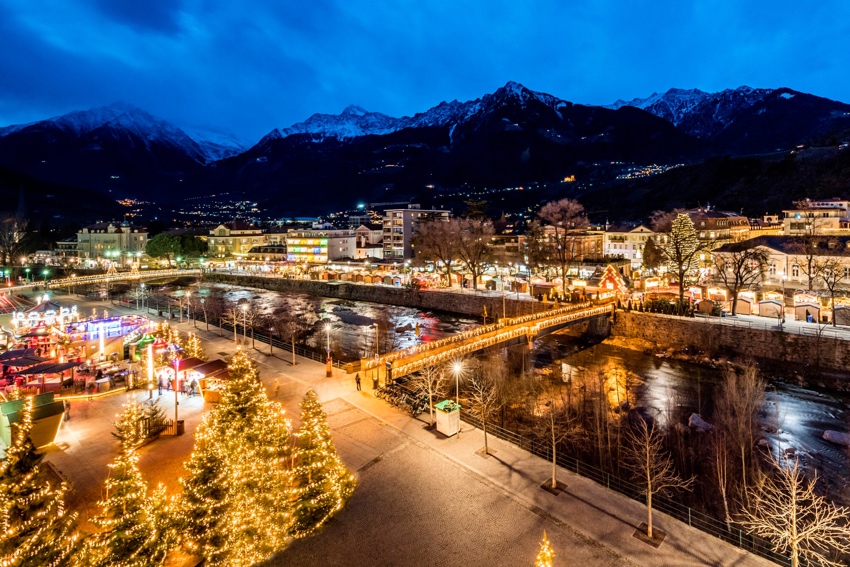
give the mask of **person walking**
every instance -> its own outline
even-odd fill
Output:
[[[70,404],[68,400],[64,400],[63,402],[64,414],[64,421],[69,421],[70,419]]]
[[[356,386],[356,390],[359,391],[361,391],[361,379],[359,373],[357,373],[355,377]]]

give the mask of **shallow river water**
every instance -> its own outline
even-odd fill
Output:
[[[664,424],[687,423],[691,413],[700,413],[704,416],[711,416],[713,393],[722,376],[721,371],[690,363],[660,358],[646,353],[603,344],[587,346],[572,337],[555,333],[536,340],[532,356],[534,365],[539,368],[555,365],[566,371],[598,367],[608,374],[629,377],[632,403]],[[850,396],[837,392],[829,392],[768,380],[764,426],[775,425],[760,433],[770,444],[775,453],[792,448],[810,470],[815,470],[827,481],[832,497],[843,502],[850,502],[848,479],[850,472],[850,449],[824,440],[821,436],[826,429],[844,432],[850,431]]]

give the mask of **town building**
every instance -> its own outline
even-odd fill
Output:
[[[412,239],[420,222],[428,220],[449,220],[451,211],[435,209],[421,209],[418,204],[410,204],[405,208],[386,209],[383,221],[383,259],[394,261],[413,258]]]
[[[762,286],[771,286],[776,289],[783,288],[789,291],[795,289],[808,290],[810,276],[807,272],[816,270],[828,260],[840,268],[841,278],[837,286],[850,291],[850,236],[835,236],[807,244],[804,238],[792,236],[761,236],[741,242],[727,244],[713,251],[712,255],[716,257],[746,250],[759,248],[766,253],[767,259]],[[821,278],[813,277],[811,288],[816,291],[822,291],[825,287]],[[810,254],[812,262],[813,270],[808,270]]]
[[[262,229],[240,220],[234,220],[233,222],[219,225],[209,232],[208,243],[208,251],[210,258],[245,257],[254,246],[266,245],[267,241]]]
[[[378,259],[383,258],[383,228],[382,224],[362,224],[357,227],[355,231],[356,237],[356,242],[355,259],[361,259],[371,258]]]
[[[643,250],[648,239],[658,235],[649,228],[642,224],[637,226],[623,225],[609,225],[603,233],[603,253],[605,257],[610,258],[626,259],[630,261],[632,270],[639,270],[643,264]]]
[[[302,264],[326,264],[330,261],[345,259],[354,259],[356,255],[356,232],[352,230],[305,230],[303,231],[293,231],[286,234],[286,253],[287,261]]]
[[[850,209],[850,201],[837,198],[822,200],[807,200],[796,203],[794,208],[782,210],[784,235],[808,235],[837,233],[843,230],[847,230],[850,223],[848,216]]]
[[[120,223],[115,222],[105,223],[98,223],[84,227],[77,232],[76,250],[78,259],[100,260],[104,259],[119,262],[122,256],[136,258],[145,252],[148,239],[147,228],[133,225],[126,221]]]
[[[686,211],[697,230],[699,239],[714,246],[719,246],[729,242],[738,242],[749,238],[750,220],[746,217],[732,212],[720,211],[708,207]]]

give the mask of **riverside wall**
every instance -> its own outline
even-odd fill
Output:
[[[658,314],[618,311],[611,329],[611,335],[618,337],[642,339],[662,346],[706,352],[713,356],[731,358],[751,358],[764,363],[781,374],[796,374],[811,378],[817,383],[831,381],[814,378],[825,373],[846,374],[850,355],[850,341],[821,336],[799,335],[791,333],[718,324],[716,319],[702,318],[687,318]]]
[[[482,317],[484,307],[486,306],[489,323],[494,315],[501,316],[503,309],[503,296],[479,295],[472,293],[455,293],[437,290],[417,290],[412,288],[383,285],[369,285],[344,282],[229,275],[229,274],[212,273],[203,275],[205,281],[283,292],[301,293],[316,296],[378,303],[429,310],[450,312],[473,317]],[[508,293],[505,297],[505,311],[508,317],[531,313],[533,302],[526,300],[514,300]],[[534,302],[533,307],[536,312],[554,307],[551,303]]]

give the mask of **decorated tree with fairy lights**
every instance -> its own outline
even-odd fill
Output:
[[[201,342],[197,335],[190,333],[184,348],[184,354],[188,357],[193,357],[202,360],[206,360],[206,355]]]
[[[553,560],[555,556],[554,552],[551,547],[550,543],[544,530],[543,538],[540,544],[540,548],[535,563],[535,567],[553,567]]]
[[[69,487],[65,482],[52,483],[47,479],[39,464],[40,459],[30,438],[32,427],[32,400],[25,403],[18,420],[12,424],[12,442],[5,452],[5,458],[0,461],[0,565],[19,567],[39,567],[65,564],[77,546],[77,536],[72,533],[76,515],[66,513],[64,499]]]
[[[98,503],[102,511],[90,521],[102,531],[93,534],[85,540],[82,551],[76,558],[77,565],[89,567],[153,567],[163,564],[169,550],[177,545],[177,532],[170,519],[173,505],[169,500],[163,486],[159,486],[152,494],[147,495],[147,487],[138,469],[138,456],[134,446],[125,444],[116,459],[109,465],[110,474],[105,483],[104,499]]]
[[[296,537],[303,537],[310,534],[325,523],[332,515],[339,511],[352,494],[356,486],[356,480],[351,472],[344,465],[336,452],[324,412],[316,394],[310,389],[300,404],[302,423],[296,435],[297,439],[293,459],[293,523],[292,534]]]
[[[184,526],[190,550],[203,556],[208,566],[247,567],[260,562],[287,546],[292,521],[291,508],[291,479],[286,464],[291,452],[291,425],[280,405],[269,401],[254,364],[240,348],[228,365],[231,377],[221,395],[221,402],[206,414],[195,435],[196,444],[190,460],[185,466],[189,474],[183,481],[183,504],[179,515]]]

